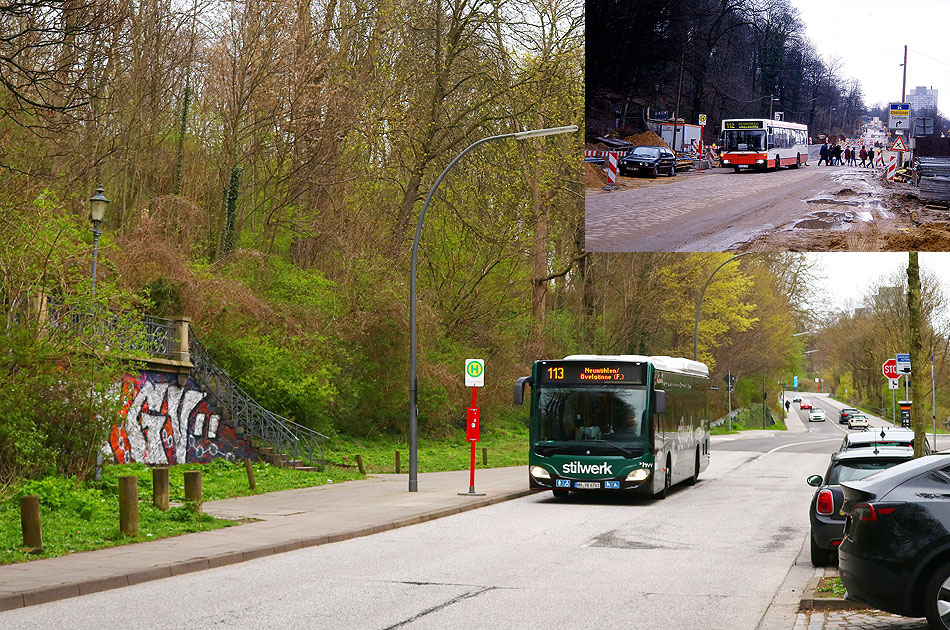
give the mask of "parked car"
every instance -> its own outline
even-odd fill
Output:
[[[809,409],[809,410],[813,408],[811,402],[807,400],[802,400],[800,403],[800,410]]]
[[[844,408],[840,411],[839,420],[839,424],[846,424],[848,420],[849,415],[854,414],[861,413],[858,409],[852,408]]]
[[[666,147],[644,146],[636,146],[618,160],[618,171],[622,175],[632,172],[644,172],[655,178],[660,171],[672,176],[676,176],[676,158],[672,151]]]
[[[884,448],[876,449],[842,451],[832,454],[828,468],[824,476],[816,475],[809,476],[806,483],[817,488],[809,509],[811,560],[812,564],[817,567],[832,564],[843,535],[845,515],[841,510],[844,501],[840,483],[861,479],[874,473],[911,460],[914,454],[906,448]]]
[[[931,628],[950,629],[950,537],[950,466],[950,455],[931,455],[897,465],[866,479],[842,483],[846,517],[843,540],[839,547],[839,571],[849,599],[861,601],[881,610],[911,617],[926,616]]]
[[[859,428],[866,429],[870,426],[867,416],[860,414],[850,414],[848,417],[848,428],[851,429]]]
[[[813,409],[808,413],[808,418],[809,422],[817,421],[824,422],[826,418],[825,412],[821,409]]]
[[[913,449],[914,445],[914,431],[901,427],[885,427],[879,429],[875,427],[863,432],[845,434],[838,452],[854,449],[889,448],[899,447]],[[930,454],[932,450],[929,442],[925,441],[924,447],[925,453]]]

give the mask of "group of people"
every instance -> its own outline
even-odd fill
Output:
[[[818,165],[822,165],[823,161],[827,165],[839,165],[857,166],[857,157],[861,159],[860,167],[874,168],[874,148],[867,149],[866,147],[862,146],[859,153],[856,149],[849,147],[842,148],[841,144],[833,144],[830,147],[826,141],[819,150],[819,157]]]

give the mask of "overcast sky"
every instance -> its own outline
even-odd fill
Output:
[[[950,111],[950,48],[947,44],[950,33],[950,0],[914,0],[910,2],[889,2],[885,0],[791,0],[805,25],[807,36],[820,56],[827,62],[837,56],[842,63],[840,72],[844,77],[858,79],[862,85],[866,106],[899,101],[901,95],[903,46],[908,44],[907,91],[921,84],[938,90],[938,108],[944,112]]]
[[[905,275],[908,259],[907,253],[878,253],[845,252],[841,253],[811,253],[806,256],[817,258],[816,272],[822,279],[815,288],[816,301],[813,305],[821,310],[860,306],[864,296],[875,283],[896,271]],[[921,252],[919,256],[919,262],[922,269],[934,274],[939,278],[945,294],[950,294],[950,253],[945,252],[935,253]],[[827,301],[822,305],[822,295],[827,296]]]

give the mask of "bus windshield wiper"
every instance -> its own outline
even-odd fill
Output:
[[[634,452],[619,445],[605,440],[589,440],[586,442],[593,442],[599,445],[601,444],[609,446],[623,453],[625,458],[632,458],[638,455]]]
[[[537,444],[534,449],[541,455],[545,456],[556,453],[559,453],[569,449],[576,448],[576,444],[547,445]]]

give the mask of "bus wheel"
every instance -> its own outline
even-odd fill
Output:
[[[687,483],[691,486],[697,483],[700,472],[700,457],[699,448],[697,448],[695,456],[694,474],[688,479]]]
[[[801,164],[801,154],[797,154],[796,161],[794,168],[800,168]]]
[[[557,498],[565,498],[569,496],[569,490],[563,489],[552,489],[553,496]]]
[[[780,167],[780,156],[777,154],[775,157],[773,171],[778,171]]]
[[[669,489],[671,485],[671,478],[672,474],[671,465],[669,458],[668,457],[664,473],[664,485],[662,490],[654,494],[654,498],[659,499],[666,499]]]

